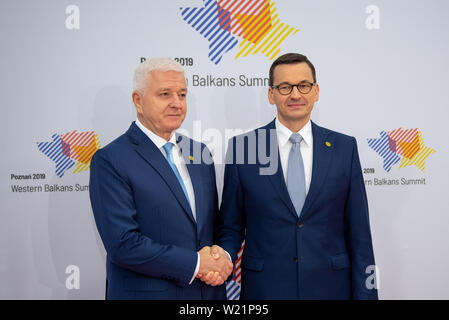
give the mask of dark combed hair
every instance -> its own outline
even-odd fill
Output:
[[[309,66],[312,72],[313,77],[313,81],[316,82],[316,73],[315,68],[314,66],[306,56],[301,54],[295,53],[289,53],[282,55],[275,60],[272,64],[269,71],[269,86],[273,86],[273,81],[275,67],[282,64],[295,64],[304,62],[305,63]]]

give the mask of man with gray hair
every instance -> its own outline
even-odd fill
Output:
[[[135,71],[132,97],[137,113],[137,119],[123,135],[95,153],[91,161],[90,182],[90,198],[97,227],[107,253],[107,299],[225,299],[224,280],[231,274],[233,266],[227,254],[219,247],[213,246],[218,217],[218,205],[214,165],[209,151],[205,145],[175,132],[181,125],[186,115],[187,84],[182,66],[170,58],[156,58],[143,62]],[[208,155],[210,159],[203,159],[203,155]]]

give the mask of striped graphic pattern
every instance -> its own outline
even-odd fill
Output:
[[[230,31],[230,23],[231,17],[230,13],[225,12],[219,8],[216,0],[203,0],[205,6],[201,8],[196,7],[180,8],[183,19],[204,37],[209,41],[209,59],[217,65],[221,60],[223,55],[234,47],[238,42],[237,38],[233,36]]]
[[[251,54],[256,54],[259,52],[265,55],[269,60],[273,60],[280,53],[280,45],[289,35],[293,35],[300,30],[280,21],[274,5],[274,1],[262,0],[246,1],[242,0],[237,3],[229,1],[223,1],[225,10],[229,10],[235,13],[236,19],[238,22],[236,29],[238,36],[243,36],[244,40],[239,45],[239,51],[235,58],[245,57]],[[239,7],[232,7],[232,5],[237,5],[254,7],[254,10],[248,13],[244,12],[240,13]]]
[[[209,41],[209,58],[217,65],[225,53],[233,48],[240,40],[239,49],[235,59],[253,54],[261,53],[271,60],[275,58],[280,52],[280,45],[289,35],[293,35],[299,30],[284,23],[279,20],[274,1],[270,0],[203,0],[205,6],[201,8],[196,7],[180,8],[183,19],[204,37]]]
[[[391,139],[397,141],[397,153],[403,156],[399,168],[401,168],[409,166],[414,165],[424,172],[425,170],[425,159],[429,156],[436,151],[424,145],[421,132],[416,129],[402,130],[404,129],[400,128],[396,130],[393,130],[390,134]]]
[[[241,260],[244,247],[244,243],[243,242],[241,249],[239,250],[237,259],[235,263],[232,280],[228,281],[226,285],[227,297],[228,300],[239,300],[240,296],[241,280]]]
[[[56,175],[60,177],[64,175],[65,171],[73,167],[75,163],[68,155],[62,151],[67,147],[64,146],[61,138],[59,134],[55,134],[51,136],[53,140],[52,142],[43,142],[37,143],[39,151],[43,153],[49,158],[56,163]]]
[[[394,141],[390,139],[387,132],[383,131],[380,133],[381,139],[368,139],[368,145],[383,158],[383,167],[385,171],[389,172],[394,165],[400,161],[401,157],[396,154],[393,150],[395,149],[394,145]]]
[[[383,167],[388,173],[394,165],[400,161],[399,168],[401,168],[414,165],[424,172],[425,168],[425,159],[436,151],[424,145],[421,132],[417,128],[413,129],[404,129],[400,128],[388,132],[382,131],[380,134],[381,138],[379,139],[374,138],[370,139],[367,139],[369,147],[379,154],[383,159]]]
[[[61,178],[67,170],[74,168],[73,174],[88,170],[90,166],[90,161],[95,151],[101,147],[98,136],[94,131],[90,131],[78,133],[75,129],[74,131],[63,134],[53,134],[51,142],[37,142],[37,146],[39,150],[56,164],[56,175]]]

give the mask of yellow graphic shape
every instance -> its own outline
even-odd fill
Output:
[[[274,2],[267,0],[260,11],[257,14],[247,15],[236,14],[235,18],[243,31],[243,36],[244,40],[239,45],[240,50],[236,55],[235,59],[239,58],[240,56],[245,57],[251,54],[255,54],[262,50],[261,52],[271,60],[279,54],[280,50],[279,46],[284,41],[287,36],[296,34],[295,33],[300,30],[279,21]]]
[[[408,159],[411,159],[419,152],[420,148],[419,137],[417,133],[413,136],[413,137],[411,142],[401,141],[396,142],[397,152],[398,153]]]
[[[256,14],[246,15],[248,14],[236,14],[235,18],[240,25],[242,30],[239,35],[243,34],[244,39],[253,43],[257,43],[258,40],[266,34],[271,26],[271,13],[270,9],[273,7],[274,3],[270,4],[268,0],[263,2],[263,6],[260,11]]]
[[[74,154],[73,158],[78,161],[73,172],[73,174],[89,169],[91,159],[93,155],[101,146],[99,140],[98,133],[89,138],[87,142],[81,145],[77,144],[71,145]]]
[[[420,170],[424,172],[425,168],[425,159],[429,156],[436,151],[424,145],[421,132],[418,130],[417,137],[410,143],[403,143],[399,142],[399,148],[401,149],[400,153],[404,155],[399,166],[401,168],[413,165],[417,166]]]

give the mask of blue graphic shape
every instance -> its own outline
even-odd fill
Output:
[[[235,281],[233,280],[226,282],[226,286],[227,298],[229,300],[238,300],[240,297],[241,286]]]
[[[379,139],[373,138],[367,139],[369,147],[371,148],[383,158],[383,167],[388,173],[393,166],[401,160],[400,156],[394,152],[396,144],[394,140],[392,140],[386,132],[382,131],[380,134],[381,138]]]
[[[69,170],[76,163],[70,157],[70,147],[68,143],[63,142],[59,134],[53,134],[52,137],[53,141],[49,142],[37,142],[38,149],[45,155],[56,163],[56,175],[61,178],[67,170]]]
[[[234,48],[234,46],[238,44],[238,39],[232,35],[230,21],[231,17],[231,13],[219,7],[216,0],[203,0],[204,6],[202,7],[194,7],[180,8],[181,14],[184,20],[193,28],[200,33],[203,37],[207,39],[209,43],[209,58],[213,63],[218,64],[221,60],[224,54]]]

